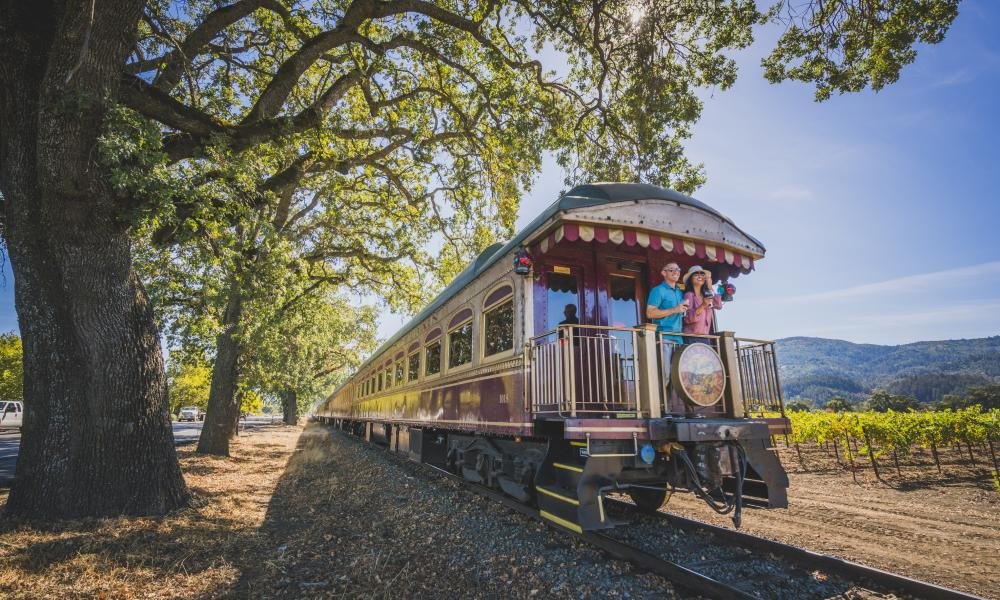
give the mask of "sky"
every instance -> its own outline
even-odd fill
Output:
[[[967,0],[943,43],[919,47],[916,62],[903,69],[900,81],[882,90],[834,97],[823,103],[814,103],[812,87],[799,83],[768,84],[758,64],[772,45],[775,32],[761,31],[756,45],[735,55],[741,74],[733,89],[705,91],[703,114],[686,146],[689,158],[705,165],[709,181],[693,195],[723,213],[764,244],[768,251],[754,273],[736,279],[737,297],[719,314],[719,326],[746,337],[774,339],[793,336],[816,336],[868,343],[898,344],[924,340],[983,337],[1000,334],[1000,194],[996,180],[1000,163],[1000,1]],[[559,196],[564,176],[551,157],[520,206],[517,227],[522,227]],[[18,329],[13,307],[13,279],[6,261],[0,289],[0,332]],[[406,319],[385,312],[379,334],[389,338]]]
[[[1000,334],[1000,99],[1000,1],[966,0],[945,40],[936,46],[919,46],[917,61],[904,69],[899,82],[880,91],[836,96],[823,103],[814,103],[812,87],[794,82],[772,85],[764,80],[759,64],[774,42],[774,32],[762,32],[754,46],[736,55],[741,73],[733,89],[703,94],[704,112],[687,145],[688,157],[705,165],[709,181],[692,195],[718,210],[764,244],[768,252],[755,271],[734,281],[738,293],[719,315],[719,326],[747,337],[774,339],[793,336],[815,336],[878,344],[899,344],[923,340],[983,337]],[[549,159],[531,194],[522,201],[517,227],[525,225],[563,190],[561,170]]]

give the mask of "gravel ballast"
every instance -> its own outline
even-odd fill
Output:
[[[511,598],[685,598],[666,580],[610,558],[573,538],[461,488],[458,483],[355,438],[323,426],[311,425],[302,433],[298,449],[276,489],[261,531],[271,543],[270,556],[258,573],[244,573],[234,593],[276,597]]]

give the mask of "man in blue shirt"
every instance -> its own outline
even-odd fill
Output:
[[[676,263],[671,262],[664,266],[661,273],[665,281],[652,289],[649,294],[646,310],[646,316],[657,324],[657,331],[663,333],[681,333],[683,324],[682,319],[689,308],[682,298],[684,294],[679,284],[681,270]],[[683,340],[680,336],[672,335],[663,335],[663,339],[682,345]]]

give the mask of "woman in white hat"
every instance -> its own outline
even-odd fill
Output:
[[[690,268],[684,278],[684,286],[685,290],[684,299],[689,308],[683,319],[683,333],[687,334],[702,335],[710,335],[713,324],[714,311],[722,308],[722,302],[720,297],[714,293],[711,272],[696,265]],[[712,339],[684,336],[685,342],[690,343],[700,342],[712,345]]]

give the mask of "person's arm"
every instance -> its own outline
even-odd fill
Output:
[[[722,308],[722,300],[720,294],[715,294],[712,298],[711,306],[717,310]],[[712,275],[710,271],[706,271],[706,285],[710,288],[714,286],[714,283]]]
[[[660,318],[665,315],[658,314],[661,312],[658,306],[661,301],[660,295],[658,293],[658,288],[654,288],[649,292],[646,310],[646,318],[652,320]]]
[[[654,288],[650,293],[648,298],[646,310],[646,317],[649,319],[658,319],[685,312],[686,308],[683,301],[679,304],[673,307],[665,309],[659,309],[658,307],[662,302],[663,298],[661,297],[660,288]]]
[[[689,324],[694,323],[698,315],[700,315],[704,308],[705,304],[704,302],[696,308],[695,305],[695,297],[693,292],[686,292],[683,298],[683,302],[687,303],[688,309],[684,317],[684,323]]]
[[[674,307],[666,309],[659,309],[652,305],[647,305],[646,310],[646,316],[650,319],[657,319],[685,312],[684,304],[680,304]]]

